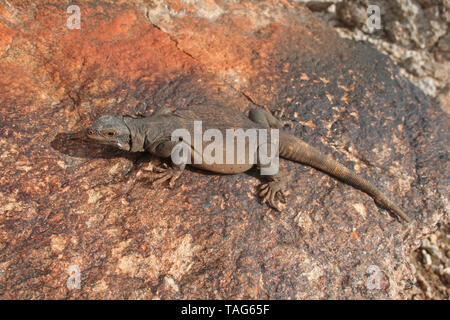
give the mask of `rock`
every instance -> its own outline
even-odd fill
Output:
[[[440,39],[437,45],[434,49],[435,55],[437,60],[441,62],[448,61],[450,61],[450,33],[448,33]]]
[[[300,3],[304,3],[306,7],[310,10],[314,12],[320,12],[327,11],[327,10],[333,3],[334,2],[324,1],[305,1]]]
[[[379,2],[383,10],[382,22],[384,30],[391,41],[399,44],[410,49],[424,48],[431,49],[439,40],[443,36],[447,33],[448,27],[447,22],[445,17],[448,10],[448,1],[444,0],[436,1],[432,4],[421,6],[418,2],[411,0],[399,0],[391,1],[384,0]]]
[[[367,15],[365,6],[360,6],[350,1],[343,1],[336,4],[336,13],[338,17],[346,26],[351,27],[363,26],[367,20]]]
[[[400,68],[400,72],[431,97],[438,102],[442,109],[448,113],[450,106],[447,102],[448,89],[450,82],[448,70],[450,66],[449,51],[448,24],[450,20],[450,2],[438,0],[424,1],[379,0],[375,1],[357,0],[349,0],[337,3],[338,10],[336,14],[333,13],[333,6],[325,13],[320,12],[317,16],[334,28],[342,37],[360,41],[367,41],[371,43],[378,49],[391,57]],[[369,5],[377,5],[380,9],[380,18],[381,30],[371,29],[363,23],[346,23],[345,12],[351,17],[351,12],[361,12],[367,9]]]
[[[416,87],[402,77],[391,60],[367,44],[342,39],[304,7],[292,2],[275,3],[268,1],[242,3],[135,1],[84,1],[81,6],[81,29],[67,29],[67,5],[55,0],[31,4],[26,0],[0,5],[1,54],[0,103],[2,114],[0,121],[0,194],[0,293],[2,298],[135,299],[206,298],[292,299],[315,298],[405,298],[411,281],[415,281],[408,257],[426,234],[432,232],[442,217],[448,222],[446,202],[448,196],[447,147],[449,118]],[[289,175],[290,203],[283,214],[274,213],[256,199],[255,190],[259,182],[255,174],[223,176],[192,170],[182,176],[174,189],[149,186],[146,175],[158,161],[145,154],[128,154],[87,142],[82,131],[100,114],[148,113],[165,106],[188,106],[197,103],[216,104],[245,111],[256,106],[266,106],[291,124],[293,133],[321,149],[379,186],[416,221],[409,225],[398,222],[366,195],[314,169],[286,161],[280,163]]]
[[[450,239],[449,234],[450,224],[439,227],[437,231],[423,240],[420,250],[416,250],[414,253],[416,262],[414,262],[417,276],[419,286],[412,289],[415,298],[422,299],[426,298],[431,299],[446,299],[450,292],[449,286],[450,284],[450,268],[449,249]]]
[[[442,1],[440,0],[417,0],[418,3],[424,8],[428,8],[434,6],[436,6],[442,3]]]
[[[352,4],[357,5],[361,8],[365,8],[370,4],[377,4],[381,10],[382,29],[374,32],[363,25],[350,29],[342,28],[342,23],[336,20],[340,17],[332,14],[332,6],[325,15],[321,12],[318,16],[329,25],[335,27],[340,35],[349,39],[368,41],[378,49],[391,57],[400,67],[400,72],[438,103],[444,112],[450,114],[450,57],[448,25],[450,18],[450,2],[437,0],[420,0],[415,3],[396,1],[373,1],[363,3],[357,0],[353,0]],[[417,271],[416,276],[421,287],[414,287],[409,297],[414,298],[444,299],[448,297],[448,286],[440,269],[435,266],[431,269],[423,267],[423,260],[417,253],[425,250],[421,247],[412,254],[413,263]],[[410,45],[417,38],[417,31],[421,32],[420,36],[427,35],[430,31],[426,24],[437,28],[437,33],[432,33],[432,39],[440,38],[437,43],[431,47],[424,46],[419,47]],[[403,14],[409,4],[416,8],[413,14]],[[445,234],[445,229],[438,230],[429,237]],[[391,5],[398,8],[407,5],[403,10],[390,10]],[[396,21],[393,27],[398,30],[390,30],[392,21]],[[394,33],[395,37],[390,36],[390,43],[386,35]],[[448,242],[443,238],[444,243]],[[438,38],[443,32],[443,36]]]

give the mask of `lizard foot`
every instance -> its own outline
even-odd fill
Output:
[[[265,183],[260,186],[258,194],[261,199],[263,203],[267,203],[271,207],[281,213],[281,209],[279,207],[279,203],[286,203],[286,199],[285,195],[283,191],[284,183],[281,181],[272,181]]]
[[[152,185],[157,186],[168,180],[169,182],[169,187],[173,187],[176,181],[180,176],[183,171],[183,170],[180,169],[175,167],[170,167],[165,163],[161,166],[163,167],[157,167],[153,169],[156,173],[152,175]]]

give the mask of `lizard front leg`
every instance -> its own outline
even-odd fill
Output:
[[[157,167],[154,169],[156,173],[152,176],[153,181],[152,182],[153,185],[157,186],[161,184],[166,181],[169,181],[169,187],[173,187],[177,179],[180,177],[184,170],[185,166],[184,164],[180,166],[175,165],[169,166],[165,163],[161,167]]]
[[[156,173],[152,175],[152,184],[156,186],[161,184],[166,181],[169,181],[169,186],[173,187],[176,181],[181,175],[185,168],[185,164],[177,165],[173,163],[169,166],[165,163],[160,167],[156,167],[154,170]],[[158,144],[151,152],[153,154],[161,158],[167,158],[171,156],[172,150],[175,146],[177,142],[171,141],[165,141]]]

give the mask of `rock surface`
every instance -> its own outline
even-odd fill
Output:
[[[444,111],[450,114],[450,2],[445,0],[314,0],[302,0],[301,2],[317,11],[317,15],[331,26],[343,37],[359,41],[367,41],[373,44],[376,48],[390,56],[400,68],[400,72],[436,101]],[[368,10],[369,5],[378,7],[380,11],[380,29],[369,28],[366,22],[369,15]],[[317,6],[320,4],[327,4],[327,6]]]
[[[312,10],[324,21],[331,26],[343,37],[358,40],[368,41],[381,51],[386,54],[397,64],[400,72],[436,101],[446,113],[450,115],[450,35],[449,30],[450,2],[442,0],[420,0],[416,1],[392,0],[352,0],[314,1],[304,0],[305,4]],[[416,271],[415,275],[418,280],[419,287],[412,288],[410,299],[447,299],[450,295],[450,284],[448,275],[450,271],[450,224],[443,224],[438,227],[437,231],[426,237],[420,247],[412,253],[412,258]],[[370,30],[366,24],[368,5],[377,5],[380,9],[380,30]]]
[[[248,298],[252,299],[357,298],[404,298],[415,281],[407,258],[424,235],[431,232],[441,218],[448,221],[448,117],[418,89],[403,78],[392,62],[369,45],[344,40],[301,5],[291,1],[234,3],[182,1],[85,1],[81,6],[81,29],[67,29],[67,6],[56,0],[43,2],[17,1],[12,5],[0,3],[0,68],[3,74],[0,80],[0,170],[0,297],[5,298],[152,298]],[[259,182],[255,174],[223,176],[192,170],[181,177],[174,189],[150,186],[146,177],[157,161],[144,154],[127,154],[86,142],[81,131],[99,115],[150,112],[164,106],[188,106],[195,103],[216,103],[243,111],[259,105],[278,112],[296,134],[374,182],[401,205],[415,221],[410,225],[399,223],[364,194],[313,169],[283,160],[280,165],[289,173],[290,204],[283,214],[274,213],[256,200],[255,189]]]

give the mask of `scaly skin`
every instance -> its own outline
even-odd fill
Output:
[[[87,131],[89,137],[101,143],[116,146],[123,150],[134,152],[147,151],[161,158],[168,158],[177,142],[171,141],[171,135],[174,130],[182,128],[188,130],[192,138],[194,134],[194,121],[202,121],[203,132],[208,129],[219,129],[225,138],[225,129],[253,129],[282,128],[281,122],[269,113],[263,110],[251,110],[248,117],[240,113],[217,106],[196,105],[189,108],[172,111],[168,109],[163,109],[148,117],[143,118],[106,116],[97,120]],[[393,212],[406,221],[410,221],[406,214],[371,183],[347,168],[296,137],[280,130],[279,135],[279,155],[286,159],[302,163],[318,169],[341,180],[346,183],[365,192],[380,204]],[[269,182],[261,184],[258,195],[272,207],[280,211],[276,200],[282,202],[286,201],[283,191],[285,180],[282,173],[267,177]],[[242,164],[206,164],[203,160],[201,164],[191,164],[201,169],[224,174],[232,174],[244,172],[252,168],[254,164],[247,161]],[[167,180],[171,186],[184,170],[184,165],[176,166],[158,168],[154,183],[159,184]],[[248,145],[245,156],[248,161]],[[209,143],[203,142],[203,148]],[[225,160],[226,149],[223,153]]]

